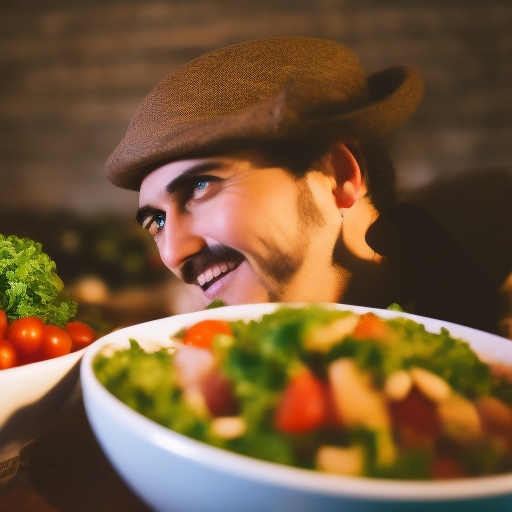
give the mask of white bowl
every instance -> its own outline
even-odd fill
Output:
[[[17,457],[21,449],[39,436],[65,414],[76,400],[81,396],[80,379],[80,359],[89,347],[60,357],[0,371],[0,464],[2,468],[0,481],[15,474],[16,465],[5,462]]]
[[[141,324],[116,331],[99,340],[84,356],[81,367],[81,379],[86,412],[94,432],[104,452],[123,479],[149,506],[158,511],[191,512],[261,512],[400,511],[455,511],[512,511],[512,474],[448,481],[411,482],[337,476],[261,461],[219,449],[186,437],[157,424],[131,409],[108,392],[97,380],[92,369],[92,361],[104,345],[112,343],[129,346],[128,338],[136,339],[142,346],[156,342],[166,344],[171,334],[184,327],[206,318],[220,318],[228,320],[257,318],[276,309],[276,303],[227,307],[176,316]],[[453,336],[464,338],[484,360],[512,365],[512,343],[500,337],[453,324],[392,311],[340,305],[328,305],[343,310],[349,309],[359,313],[371,311],[386,318],[402,315],[424,324],[428,331],[438,332],[443,325]]]

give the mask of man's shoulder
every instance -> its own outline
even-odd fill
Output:
[[[403,283],[405,301],[410,312],[495,332],[497,328],[497,295],[478,265],[438,218],[425,209],[409,203],[403,202],[380,216],[367,232],[367,242],[377,252],[387,258],[396,275]]]

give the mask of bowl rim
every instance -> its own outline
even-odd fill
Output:
[[[35,369],[38,371],[49,371],[58,367],[65,366],[68,364],[72,364],[81,358],[95,343],[102,338],[99,338],[89,345],[79,350],[63,355],[39,361],[37,361],[1,370],[0,375],[12,375],[15,373],[18,375],[23,375],[23,373],[27,373]]]
[[[305,304],[273,303],[229,306],[168,317],[120,329],[96,340],[94,347],[89,347],[81,361],[81,380],[84,394],[90,395],[90,406],[96,401],[98,406],[115,416],[129,429],[166,451],[219,471],[274,486],[281,486],[306,492],[369,500],[420,501],[466,500],[512,495],[512,473],[492,476],[466,478],[442,481],[417,481],[382,479],[336,475],[269,462],[221,449],[170,430],[137,412],[112,395],[97,379],[92,369],[92,362],[96,354],[106,345],[115,342],[128,346],[129,331],[147,328],[164,328],[168,324],[173,326],[167,337],[181,327],[205,318],[219,318],[234,319],[244,315],[244,319],[257,318],[282,306],[301,307]],[[441,327],[447,328],[452,336],[463,338],[478,336],[497,344],[510,343],[509,339],[460,325],[392,310],[387,310],[342,304],[318,304],[322,306],[352,311],[358,314],[372,312],[386,318],[403,317],[434,327],[426,329],[437,333]],[[512,363],[512,343],[507,351]]]

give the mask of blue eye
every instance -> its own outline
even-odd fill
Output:
[[[190,181],[188,187],[184,192],[184,204],[191,206],[202,201],[205,201],[209,199],[219,190],[218,183],[222,181],[218,176],[201,175],[193,177]]]
[[[207,197],[211,189],[210,187],[212,179],[208,179],[202,177],[196,181],[192,186],[192,190],[190,194],[190,198],[195,200],[199,200]]]
[[[160,229],[164,227],[165,223],[165,214],[153,214],[147,216],[142,222],[141,224],[143,228],[148,230],[151,235],[157,234]]]

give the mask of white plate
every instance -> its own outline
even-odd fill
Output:
[[[279,304],[256,304],[227,307],[170,317],[118,330],[104,337],[84,356],[81,367],[81,378],[86,411],[94,432],[105,453],[121,476],[141,498],[157,511],[221,512],[287,512],[374,511],[425,510],[446,511],[465,510],[512,511],[512,474],[488,477],[432,482],[395,481],[330,475],[257,460],[216,448],[178,434],[155,423],[126,406],[107,391],[96,379],[91,366],[92,360],[104,345],[112,343],[128,346],[128,338],[136,339],[142,346],[156,342],[166,345],[171,335],[181,328],[207,318],[231,320],[256,318],[275,309]],[[404,316],[424,324],[427,330],[435,333],[445,326],[454,337],[465,339],[484,360],[512,366],[512,342],[503,338],[462,326],[393,311],[330,304],[325,306],[362,313],[371,311],[385,318]]]

